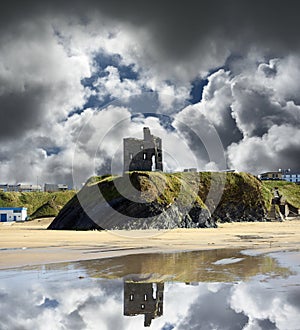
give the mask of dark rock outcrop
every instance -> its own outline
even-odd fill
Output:
[[[200,228],[217,227],[213,219],[212,219],[208,210],[194,205],[190,210],[186,210],[175,204],[167,207],[155,201],[151,203],[139,203],[133,202],[125,198],[121,198],[114,200],[110,204],[105,201],[98,202],[92,201],[88,204],[82,204],[76,195],[58,215],[50,225],[48,229],[84,230],[101,229],[161,229],[184,228]]]

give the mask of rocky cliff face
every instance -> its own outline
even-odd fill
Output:
[[[253,176],[243,173],[239,174],[235,173],[179,173],[169,174],[157,172],[131,172],[123,177],[97,177],[91,178],[78,194],[69,201],[50,225],[48,229],[71,229],[78,230],[101,229],[142,229],[201,228],[216,227],[216,222],[243,221],[266,221],[266,203],[262,190],[261,183]]]

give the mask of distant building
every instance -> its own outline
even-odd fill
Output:
[[[184,168],[184,172],[197,172],[197,168],[186,168],[185,170]]]
[[[144,171],[149,171],[156,170],[163,171],[162,154],[162,140],[158,137],[151,135],[149,127],[144,127],[143,129],[144,139],[128,138],[123,138],[124,148],[124,172],[137,170]]]
[[[269,172],[261,173],[259,176],[260,179],[263,180],[282,180],[282,173],[279,171],[271,171]]]
[[[129,316],[144,314],[144,326],[148,328],[151,324],[152,320],[159,316],[163,315],[163,301],[164,283],[154,283],[124,282],[124,315]]]
[[[282,179],[286,181],[296,183],[300,183],[300,175],[299,173],[291,172],[286,172],[282,174]]]
[[[19,186],[18,184],[14,185],[10,184],[8,186],[8,190],[6,191],[11,192],[18,192],[20,187]]]
[[[68,186],[69,185],[63,184],[50,184],[46,183],[44,186],[44,191],[47,192],[48,192],[65,191],[69,189]]]
[[[289,171],[291,170],[282,170],[278,171],[272,171],[263,173],[259,175],[259,178],[262,180],[284,180],[290,182],[296,183],[300,183],[300,173],[294,172]]]
[[[0,184],[0,191],[7,192],[18,192],[19,187],[18,187],[17,183],[16,185],[8,184]]]
[[[7,192],[31,192],[42,191],[42,187],[40,185],[24,184],[0,184],[0,191]]]
[[[5,192],[7,192],[8,186],[8,184],[0,184],[0,191]]]
[[[0,222],[23,221],[25,221],[27,218],[27,208],[23,207],[3,207],[1,208],[0,209]]]
[[[18,184],[17,187],[18,187],[18,191],[21,192],[40,192],[42,191],[42,187],[40,185],[24,184]]]

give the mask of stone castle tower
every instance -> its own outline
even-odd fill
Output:
[[[124,146],[124,172],[137,170],[140,171],[149,171],[156,170],[163,171],[162,154],[162,142],[161,138],[151,135],[149,127],[143,127],[144,139],[128,138],[123,138]]]
[[[144,315],[144,327],[150,327],[152,320],[163,315],[163,305],[164,283],[146,283],[124,282],[124,316]]]

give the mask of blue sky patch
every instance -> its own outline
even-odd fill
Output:
[[[171,330],[175,328],[175,325],[170,323],[166,323],[162,328],[161,330]]]
[[[117,68],[119,72],[121,82],[125,79],[137,80],[139,78],[139,74],[134,69],[134,64],[131,64],[128,66],[121,64],[122,59],[120,55],[116,54],[112,55],[101,53],[97,55],[96,55],[94,59],[94,61],[95,65],[98,70],[95,74],[98,78],[99,76],[98,72],[99,73],[105,70],[105,68],[109,66],[113,66]]]
[[[131,116],[131,120],[133,120],[136,118],[140,118],[142,115],[144,118],[153,117],[158,118],[159,120],[160,125],[164,128],[169,131],[174,131],[175,129],[173,125],[172,127],[173,119],[173,118],[167,115],[165,115],[157,113],[137,113],[139,114],[134,114]]]
[[[44,150],[45,150],[48,157],[52,155],[57,155],[62,149],[58,147],[54,146],[52,147],[44,148]]]
[[[94,65],[96,68],[96,70],[91,77],[88,77],[81,80],[81,84],[85,87],[89,88],[90,90],[97,91],[97,87],[94,86],[98,78],[105,77],[110,74],[105,70],[108,66],[112,66],[117,68],[120,77],[121,83],[124,79],[135,80],[139,79],[139,74],[134,69],[133,63],[128,66],[121,64],[122,59],[120,55],[116,54],[110,55],[103,53],[98,53],[94,58]],[[101,99],[98,98],[97,95],[91,95],[87,101],[81,109],[74,109],[69,115],[70,118],[74,113],[79,114],[88,108],[102,108],[114,99],[108,95]]]
[[[207,79],[203,79],[197,78],[196,79],[192,81],[192,88],[190,94],[190,102],[193,104],[200,102],[202,98],[202,94],[204,86],[205,86],[208,84],[208,80]]]
[[[43,303],[44,304],[39,305],[39,307],[44,308],[48,308],[52,309],[56,308],[59,304],[57,300],[53,299],[50,299],[46,297]]]

